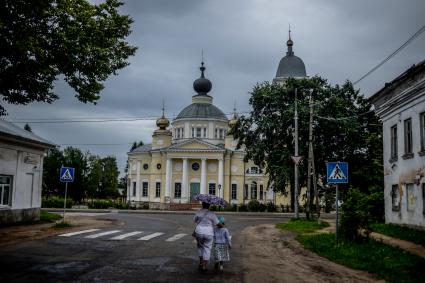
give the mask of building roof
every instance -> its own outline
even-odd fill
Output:
[[[132,153],[137,153],[148,152],[152,150],[152,144],[145,144],[136,148],[129,152]]]
[[[217,119],[226,120],[227,122],[227,118],[225,114],[218,108],[212,104],[204,103],[193,103],[183,109],[178,115],[176,119],[191,118],[207,118],[205,119],[213,118]]]
[[[56,145],[55,144],[45,139],[40,137],[29,131],[23,129],[19,127],[14,124],[3,119],[0,119],[0,133],[2,136],[6,136],[23,141],[28,142],[35,143],[43,146],[44,147],[53,147]]]
[[[384,87],[378,91],[370,97],[367,99],[370,101],[374,104],[377,104],[378,108],[384,101],[383,98],[393,91],[405,81],[413,77],[417,74],[425,71],[425,60],[424,60],[420,62],[416,64],[415,64],[401,74],[390,82],[389,83],[385,83]]]

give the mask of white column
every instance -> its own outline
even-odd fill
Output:
[[[136,195],[135,197],[137,202],[138,201],[140,200],[140,175],[141,165],[141,161],[137,161],[136,172]]]
[[[220,197],[223,198],[224,184],[224,176],[223,159],[219,159],[218,162],[219,163],[218,168],[218,186],[222,188],[219,191]]]
[[[183,158],[183,162],[182,177],[182,199],[186,199],[189,195],[188,190],[188,160],[187,158]]]
[[[171,193],[170,195],[171,189],[172,171],[172,160],[171,158],[167,158],[166,165],[166,175],[165,194],[165,201],[169,203],[170,199]]]
[[[206,184],[207,171],[206,168],[206,158],[202,158],[201,163],[201,182],[200,186],[201,186],[200,190],[201,194],[205,194],[207,193]]]

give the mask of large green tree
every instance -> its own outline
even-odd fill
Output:
[[[54,82],[60,75],[75,91],[77,99],[85,103],[90,102],[95,103],[100,98],[99,93],[104,88],[103,83],[109,76],[128,65],[127,58],[135,54],[136,48],[128,44],[125,39],[131,32],[130,28],[133,21],[129,16],[120,14],[118,10],[122,3],[116,0],[108,0],[98,5],[92,4],[86,0],[2,0],[0,4],[0,94],[5,102],[16,104],[27,104],[35,101],[52,102],[59,97],[53,92]],[[0,105],[0,116],[6,114],[5,108]]]
[[[271,84],[267,82],[258,84],[253,88],[249,102],[252,108],[250,115],[241,117],[233,130],[234,135],[239,141],[239,146],[246,145],[247,159],[251,159],[257,164],[267,165],[266,169],[275,190],[286,193],[287,184],[291,189],[290,193],[293,197],[294,165],[290,157],[294,154],[294,107],[295,89],[297,89],[298,96],[299,128],[299,155],[303,156],[304,160],[300,165],[300,185],[306,185],[307,158],[308,152],[309,96],[312,96],[314,103],[314,133],[313,140],[314,156],[317,179],[323,181],[326,177],[325,161],[345,161],[349,163],[350,185],[366,189],[373,185],[382,185],[382,162],[381,125],[377,117],[371,109],[371,105],[348,81],[342,85],[331,86],[324,78],[316,77],[301,79],[288,79],[282,84]]]

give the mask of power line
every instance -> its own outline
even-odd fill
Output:
[[[11,119],[7,121],[18,124],[23,124],[27,123],[34,124],[44,124],[67,123],[93,123],[116,122],[123,122],[146,121],[155,121],[160,117],[148,116],[143,117],[128,117],[122,118],[124,117],[110,118],[89,118],[67,119],[63,119],[41,118],[19,119]],[[244,111],[240,112],[235,113],[237,114],[242,114],[251,113],[248,111]],[[231,115],[235,112],[225,113],[225,115]],[[173,116],[169,119],[174,119],[178,116]]]
[[[407,46],[422,33],[425,31],[425,26],[423,26],[405,42],[398,48],[383,60],[369,71],[364,75],[353,83],[353,85],[355,85],[371,74],[389,60],[393,57],[403,49]]]

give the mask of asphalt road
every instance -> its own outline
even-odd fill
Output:
[[[288,219],[281,216],[266,216],[225,215],[226,224],[232,235],[233,247],[231,254],[231,262],[222,273],[215,271],[211,264],[208,271],[204,273],[197,270],[198,259],[196,245],[191,234],[194,227],[192,215],[172,214],[133,214],[109,213],[95,217],[123,221],[125,225],[116,225],[93,231],[83,231],[79,234],[55,235],[42,239],[0,248],[0,282],[242,282],[242,272],[241,259],[238,238],[239,233],[247,226],[269,223],[281,223]],[[80,229],[87,230],[91,227]]]

